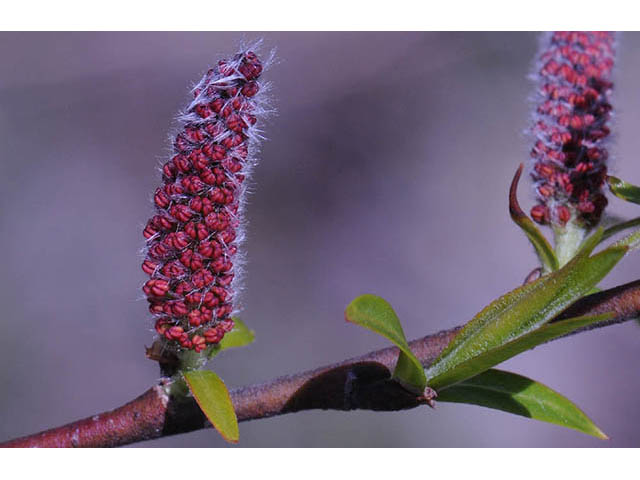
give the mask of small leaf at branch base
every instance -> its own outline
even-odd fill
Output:
[[[214,357],[222,351],[231,348],[242,347],[251,344],[255,339],[255,332],[247,327],[239,318],[235,317],[233,318],[234,326],[231,331],[226,333],[222,340],[209,351],[208,358],[210,359]]]
[[[613,194],[622,199],[633,203],[640,204],[640,188],[632,184],[626,182],[616,177],[612,176],[608,176],[607,181],[610,189]]]
[[[219,346],[223,349],[239,347],[245,346],[251,344],[255,339],[255,332],[247,327],[239,318],[235,317],[233,318],[234,326],[230,332],[226,333],[222,340],[220,341]]]
[[[444,391],[439,395],[438,400],[444,402],[463,403],[477,405],[500,410],[510,413],[574,429],[601,439],[608,438],[579,408],[565,397],[544,385],[522,376],[512,373],[495,369],[491,369]]]
[[[559,267],[559,262],[551,246],[548,241],[533,222],[522,210],[517,199],[517,187],[523,168],[521,163],[512,181],[509,194],[509,209],[511,218],[523,231],[533,246],[545,271],[556,271]]]
[[[426,386],[426,379],[423,367],[420,362],[410,350],[400,322],[391,305],[382,298],[369,294],[365,294],[354,299],[347,307],[345,311],[346,320],[371,330],[383,336],[392,342],[401,350],[396,367],[392,377],[404,386],[419,395],[423,394]]]
[[[185,372],[184,377],[193,395],[204,414],[214,427],[228,443],[237,443],[239,439],[239,429],[237,419],[229,393],[225,385],[218,375],[211,371],[205,370],[199,370]]]

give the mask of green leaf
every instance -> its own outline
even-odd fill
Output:
[[[433,388],[439,386],[452,384],[452,379],[458,377],[455,368],[459,365],[535,330],[556,316],[581,296],[590,291],[615,265],[626,253],[627,247],[621,246],[611,247],[591,257],[588,256],[599,241],[603,231],[600,228],[597,233],[590,237],[572,260],[562,268],[535,281],[517,288],[490,304],[471,320],[455,337],[427,371],[428,383]]]
[[[616,177],[612,176],[608,176],[607,181],[610,189],[612,193],[623,200],[637,204],[640,204],[640,188],[632,184],[626,182]]]
[[[619,223],[610,227],[605,229],[601,240],[599,241],[601,242],[620,232],[629,228],[632,228],[640,225],[640,216],[631,220]]]
[[[346,320],[371,330],[385,337],[398,347],[401,351],[392,377],[407,388],[419,394],[423,394],[426,386],[426,379],[423,366],[410,349],[400,322],[391,305],[383,299],[375,295],[365,294],[354,299],[347,307],[345,311]]]
[[[533,246],[545,271],[548,272],[557,270],[559,267],[559,263],[553,249],[548,241],[530,218],[522,210],[517,199],[517,187],[523,168],[523,164],[520,164],[511,184],[509,195],[509,211],[512,219],[524,232]]]
[[[237,443],[239,439],[239,431],[237,419],[229,393],[225,385],[218,375],[211,371],[205,370],[199,370],[185,372],[184,377],[193,395],[204,414],[214,427],[228,443]]]
[[[609,320],[616,315],[612,312],[598,315],[577,317],[546,324],[535,330],[519,337],[501,346],[491,349],[457,365],[440,376],[429,379],[428,384],[439,392],[444,391],[457,383],[473,377],[484,371],[521,353],[542,344],[593,324]]]
[[[248,345],[254,342],[255,338],[255,332],[247,327],[238,317],[233,318],[234,326],[232,330],[226,334],[220,342],[219,345],[222,349],[234,348]]]
[[[640,230],[638,230],[615,242],[612,246],[617,247],[625,247],[629,250],[626,251],[629,252],[640,248]]]
[[[210,352],[208,354],[209,360],[222,351],[227,349],[245,346],[251,344],[255,339],[255,332],[247,327],[245,323],[235,316],[233,319],[234,323],[234,327],[231,331],[226,333],[222,340],[218,344],[211,348]]]
[[[609,439],[577,406],[565,397],[546,386],[523,376],[501,370],[491,369],[444,391],[439,395],[438,400],[444,402],[461,403],[477,405],[504,411],[510,413],[570,428],[601,439]]]

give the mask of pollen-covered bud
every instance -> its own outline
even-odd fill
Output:
[[[255,161],[254,154],[259,133],[255,125],[263,110],[260,77],[264,66],[253,52],[245,51],[209,70],[194,89],[194,99],[180,117],[181,128],[174,140],[172,158],[162,166],[162,184],[154,193],[155,214],[146,224],[143,233],[147,243],[143,271],[151,277],[143,286],[150,312],[156,317],[155,329],[175,350],[190,349],[200,353],[208,345],[218,343],[231,328],[236,276],[239,229],[243,223],[239,215],[245,189],[244,185]]]
[[[555,32],[543,38],[535,76],[538,86],[532,131],[536,141],[531,153],[533,161],[532,176],[535,182],[538,203],[531,211],[532,219],[541,224],[549,223],[562,227],[572,219],[579,225],[588,228],[597,224],[607,203],[602,189],[606,178],[608,153],[604,146],[605,141],[610,132],[608,125],[612,107],[609,102],[612,85],[611,80],[614,61],[614,34],[609,32]]]

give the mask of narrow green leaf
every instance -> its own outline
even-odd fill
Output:
[[[612,246],[619,247],[627,247],[628,251],[629,252],[640,248],[640,230],[638,230],[615,242]]]
[[[347,307],[345,311],[346,320],[371,330],[387,338],[401,350],[394,372],[393,377],[406,387],[418,394],[424,393],[426,382],[425,372],[420,362],[411,351],[409,347],[399,319],[391,306],[386,300],[371,294],[365,294],[354,299]]]
[[[512,181],[509,194],[509,210],[512,220],[522,229],[533,246],[545,271],[548,272],[557,270],[559,267],[559,263],[553,249],[548,241],[530,218],[522,210],[517,199],[517,187],[523,168],[521,163]]]
[[[431,381],[437,378],[436,384],[451,384],[447,372],[454,370],[456,366],[509,342],[538,328],[556,316],[577,299],[592,289],[615,265],[626,253],[628,247],[611,247],[591,257],[588,256],[596,246],[602,234],[600,228],[597,233],[588,239],[575,257],[564,267],[533,282],[522,286],[499,298],[484,309],[461,330],[442,353],[428,369],[429,386],[435,388]]]
[[[585,258],[589,256],[595,248],[602,240],[603,230],[600,226],[591,236],[587,238],[583,241],[575,255],[575,257],[581,257]]]
[[[439,392],[449,388],[456,384],[472,377],[519,354],[556,338],[564,336],[574,331],[588,326],[592,324],[607,321],[614,317],[614,313],[606,313],[598,315],[577,317],[546,324],[531,332],[502,345],[475,356],[468,360],[458,364],[441,375],[433,378],[429,378],[428,383],[430,387],[435,389]]]
[[[205,370],[199,370],[185,372],[184,377],[193,395],[204,414],[214,427],[228,443],[237,443],[239,439],[239,431],[237,419],[229,393],[225,385],[218,375],[211,371]]]
[[[231,331],[226,333],[222,340],[216,345],[212,347],[208,354],[208,358],[210,359],[214,357],[222,351],[227,349],[245,346],[251,344],[255,339],[255,332],[247,327],[245,323],[235,316],[233,319],[234,323],[234,327]]]
[[[546,386],[523,376],[508,372],[495,369],[491,369],[446,390],[439,394],[438,400],[444,402],[463,403],[477,405],[504,411],[510,413],[574,429],[583,433],[602,439],[608,438],[577,406],[565,397]]]
[[[640,188],[632,184],[626,182],[616,177],[612,176],[608,176],[607,181],[610,189],[613,194],[622,199],[629,202],[640,204]]]
[[[640,216],[631,220],[619,223],[612,226],[604,230],[603,236],[602,237],[601,242],[622,231],[631,228],[635,227],[640,225]]]

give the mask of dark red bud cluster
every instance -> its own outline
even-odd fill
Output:
[[[576,222],[587,227],[597,224],[608,201],[602,191],[606,177],[608,153],[603,144],[610,131],[608,125],[612,107],[609,102],[609,95],[612,88],[611,75],[614,62],[614,35],[609,32],[554,32],[546,42],[540,55],[537,76],[539,84],[539,100],[534,116],[533,132],[535,136],[535,143],[531,153],[534,164],[532,174],[536,188],[538,204],[531,209],[531,217],[538,223],[564,226],[573,216]]]
[[[174,155],[162,168],[163,182],[154,195],[156,213],[148,222],[142,233],[147,240],[146,256],[141,269],[151,277],[143,287],[152,314],[156,317],[155,328],[158,333],[181,348],[202,351],[208,344],[217,344],[232,327],[234,265],[240,221],[238,215],[243,193],[243,186],[250,162],[250,147],[255,138],[253,129],[258,111],[255,99],[260,90],[258,79],[264,67],[253,52],[248,51],[221,62],[207,73],[194,90],[194,100],[183,116],[183,125],[174,142]]]

